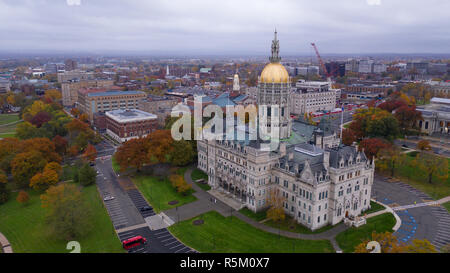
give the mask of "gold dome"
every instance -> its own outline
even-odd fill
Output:
[[[263,83],[287,83],[289,80],[289,76],[287,71],[283,65],[279,63],[270,63],[265,66],[265,67],[262,72],[260,77],[260,81]]]

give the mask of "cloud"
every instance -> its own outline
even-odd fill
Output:
[[[409,0],[407,5],[401,0],[382,1],[376,0],[324,0],[318,1],[296,0],[190,0],[82,0],[0,0],[0,34],[2,38],[0,45],[0,51],[11,51],[55,50],[103,52],[112,51],[129,51],[192,54],[267,54],[275,26],[279,33],[282,55],[311,53],[310,43],[315,41],[322,53],[401,52],[447,52],[450,41],[450,23],[447,12],[450,8],[450,0]]]

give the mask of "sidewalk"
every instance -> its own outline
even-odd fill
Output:
[[[12,247],[11,246],[9,242],[5,236],[0,232],[0,247],[2,247],[3,253],[13,253]]]

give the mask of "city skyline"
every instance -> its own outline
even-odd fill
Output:
[[[236,1],[215,2],[207,1],[173,1],[169,4],[163,1],[118,1],[60,0],[16,1],[2,0],[0,4],[0,33],[3,37],[0,52],[21,54],[32,53],[113,53],[161,55],[267,55],[267,42],[271,39],[274,28],[278,30],[281,43],[280,56],[312,55],[311,41],[317,43],[322,54],[372,54],[395,53],[413,54],[417,53],[446,54],[450,38],[450,26],[446,12],[450,7],[450,3],[438,0],[431,1],[409,1],[407,6],[400,1],[365,0],[331,1],[322,1],[315,3],[304,1],[247,1],[243,3]]]

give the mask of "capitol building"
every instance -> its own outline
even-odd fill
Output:
[[[272,42],[270,62],[262,71],[258,81],[256,105],[267,105],[268,124],[271,116],[279,116],[279,126],[270,129],[279,131],[280,140],[276,150],[260,149],[265,140],[198,140],[198,168],[208,173],[208,183],[214,191],[219,192],[235,202],[239,202],[240,208],[246,207],[252,211],[257,212],[268,208],[268,195],[276,193],[282,199],[285,213],[301,224],[313,230],[330,224],[334,225],[340,222],[346,217],[358,216],[370,208],[370,199],[374,176],[375,164],[354,146],[344,146],[325,119],[316,127],[291,118],[290,103],[291,80],[287,71],[280,61],[279,51],[280,45],[275,31],[275,37]]]

